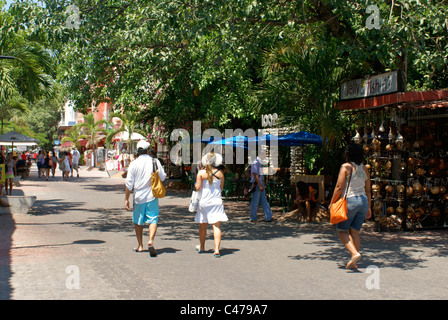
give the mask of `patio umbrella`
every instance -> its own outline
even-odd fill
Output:
[[[31,146],[39,144],[39,140],[23,135],[14,131],[11,131],[0,136],[0,145],[12,145],[12,147],[17,146]]]
[[[278,137],[279,143],[279,145],[288,146],[302,146],[308,144],[322,145],[323,141],[323,138],[317,135],[304,131],[299,131],[301,132],[296,132],[284,135]]]
[[[268,134],[266,135],[253,137],[248,139],[248,141],[254,141],[258,143],[267,143],[274,137],[276,137],[278,141],[278,146],[302,146],[307,144],[311,144],[322,145],[323,140],[320,136],[303,131],[279,136]]]
[[[240,147],[247,148],[248,138],[247,136],[239,135],[237,136],[231,137],[223,139],[210,142],[209,144],[214,145],[230,145],[234,147]]]
[[[131,134],[131,138],[130,140],[135,141],[144,140],[145,138],[144,136],[138,133],[135,132]],[[125,141],[129,140],[129,132],[128,131],[124,131],[122,134],[122,140]]]

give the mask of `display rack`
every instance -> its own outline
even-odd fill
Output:
[[[448,200],[447,185],[448,160],[447,143],[448,125],[447,116],[423,121],[409,121],[402,125],[403,135],[399,133],[395,124],[392,120],[388,126],[381,125],[370,129],[366,127],[362,136],[360,129],[354,138],[355,142],[363,145],[366,161],[366,165],[371,175],[372,205],[372,211],[376,225],[377,231],[408,230],[431,228],[444,228],[448,227],[447,204]]]

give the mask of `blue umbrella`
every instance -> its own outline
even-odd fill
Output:
[[[246,148],[247,146],[248,141],[248,137],[240,135],[238,136],[236,136],[210,142],[211,145],[231,145],[234,147],[242,147]]]
[[[302,146],[307,144],[311,144],[322,145],[323,140],[320,136],[303,131],[297,132],[279,136],[277,136],[279,146]],[[248,141],[254,141],[258,143],[266,143],[270,141],[274,135],[267,134],[267,135],[257,137],[249,138]]]
[[[308,144],[322,145],[323,141],[323,138],[317,135],[308,132],[302,131],[298,132],[296,132],[284,135],[278,137],[279,143],[279,145],[290,146],[302,146]]]

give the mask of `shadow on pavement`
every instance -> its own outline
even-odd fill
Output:
[[[398,268],[402,270],[411,270],[417,268],[424,268],[423,263],[430,257],[445,257],[448,253],[448,248],[446,245],[447,234],[448,230],[432,230],[430,231],[422,231],[414,233],[397,231],[395,232],[361,232],[361,252],[363,257],[358,265],[361,267],[366,267],[370,265],[374,265],[381,268]],[[340,242],[335,232],[329,233],[323,233],[315,228],[314,233],[317,235],[313,238],[312,245],[326,248],[325,249],[302,255],[290,256],[291,259],[304,260],[317,260],[340,261],[348,260],[349,255],[347,251]]]
[[[33,215],[45,215],[60,214],[65,212],[68,210],[74,210],[87,211],[83,208],[84,202],[68,202],[62,199],[42,200],[37,199],[32,207],[28,213],[28,214]]]

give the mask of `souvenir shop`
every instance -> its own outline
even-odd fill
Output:
[[[339,100],[336,107],[351,114],[357,119],[357,130],[353,134],[352,141],[363,145],[366,162],[371,174],[372,196],[372,211],[378,231],[432,229],[448,227],[448,89],[419,92],[397,92],[366,98]]]

